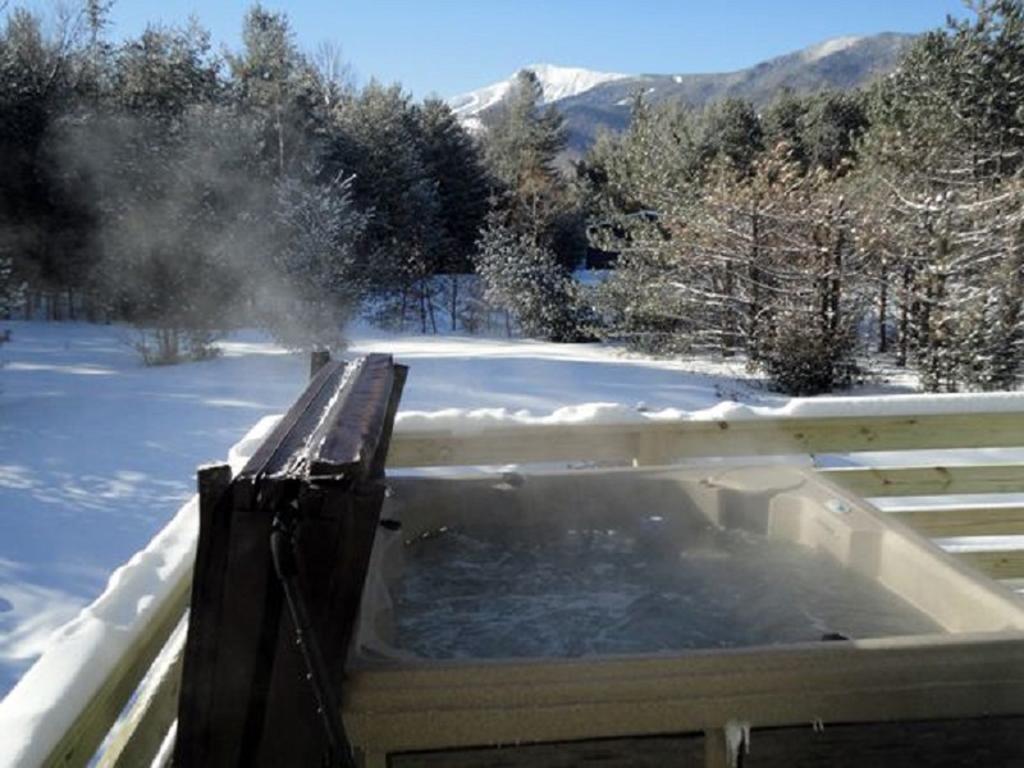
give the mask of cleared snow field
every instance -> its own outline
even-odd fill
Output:
[[[226,457],[228,449],[263,415],[284,409],[304,382],[301,361],[264,343],[249,343],[244,337],[226,345],[224,357],[208,362],[163,368],[143,368],[123,341],[127,331],[114,327],[78,324],[4,323],[12,329],[12,342],[0,349],[0,503],[0,694],[5,693],[46,645],[50,634],[102,591],[112,570],[142,548],[193,493],[196,464]]]

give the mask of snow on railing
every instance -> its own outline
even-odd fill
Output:
[[[796,399],[779,408],[753,407],[729,402],[691,414],[673,409],[651,412],[616,404],[600,403],[567,407],[545,416],[497,409],[402,412],[397,419],[389,457],[389,467],[500,464],[512,462],[611,461],[629,458],[640,464],[670,463],[690,458],[924,450],[1024,446],[1024,393]],[[924,456],[917,459],[930,462],[933,458]]]
[[[513,411],[504,408],[446,409],[435,411],[402,411],[396,420],[395,435],[426,431],[451,430],[463,435],[490,429],[561,425],[623,426],[657,423],[680,424],[716,422],[769,421],[780,419],[813,419],[948,416],[975,414],[1024,413],[1024,391],[977,394],[890,395],[878,396],[793,398],[781,406],[752,406],[728,400],[700,411],[684,411],[673,408],[651,411],[616,403],[590,403],[560,408],[550,414],[537,416],[525,410]]]

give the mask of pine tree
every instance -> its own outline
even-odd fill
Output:
[[[453,331],[458,324],[459,306],[459,274],[471,272],[473,252],[488,209],[492,181],[484,165],[479,147],[446,103],[437,99],[429,99],[414,111],[419,125],[420,156],[427,172],[436,181],[439,209],[438,214],[441,231],[438,243],[437,271],[448,275],[449,326]]]
[[[634,101],[629,129],[621,136],[602,135],[579,169],[588,192],[590,216],[589,236],[596,247],[618,254],[614,271],[600,287],[597,297],[605,337],[626,342],[646,351],[665,353],[685,350],[690,339],[683,329],[690,321],[677,285],[675,238],[682,233],[700,198],[704,174],[695,121],[690,114],[667,105],[651,106],[638,93]]]
[[[212,353],[211,342],[215,333],[227,327],[246,296],[246,277],[259,273],[268,241],[269,186],[251,175],[247,157],[257,136],[256,127],[242,121],[228,108],[195,106],[172,123],[151,116],[121,114],[65,126],[62,142],[66,169],[98,201],[95,213],[102,232],[100,276],[110,315],[126,320],[140,328],[140,352],[148,363],[172,363],[187,357],[205,357]]]
[[[275,309],[269,318],[271,329],[278,340],[292,348],[339,349],[344,345],[343,327],[356,311],[364,290],[358,268],[357,244],[366,226],[367,217],[356,210],[352,194],[352,178],[338,177],[323,185],[314,184],[307,180],[291,177],[277,183],[277,218],[280,224],[279,245],[272,257],[273,265],[281,279],[274,282],[267,301]],[[315,178],[317,174],[311,171],[306,178]]]
[[[806,110],[801,121],[801,144],[808,165],[824,169],[833,174],[842,173],[844,164],[853,165],[856,144],[869,125],[862,95],[827,91],[808,97]]]
[[[1018,109],[1024,80],[1024,6],[1011,0],[977,3],[975,21],[951,22],[948,31],[929,33],[911,48],[900,70],[877,87],[871,102],[872,129],[865,138],[863,171],[875,188],[876,211],[901,281],[898,293],[902,357],[917,366],[926,389],[951,390],[964,386],[1005,386],[1021,369],[1024,359],[1010,324],[1018,322],[1011,310],[1018,290],[1015,269],[1004,266],[1015,261],[1016,211],[1006,203],[1016,197],[1016,177],[1024,166],[1024,113]],[[1009,342],[1002,348],[978,341],[993,327]]]
[[[805,144],[805,133],[809,106],[808,99],[797,95],[790,88],[784,88],[766,108],[762,120],[765,144],[769,147],[775,147],[783,143],[788,146],[793,160],[806,170],[809,164],[808,149]]]
[[[508,188],[525,199],[545,192],[558,178],[555,164],[557,156],[566,147],[567,135],[562,115],[553,106],[542,110],[543,90],[540,81],[533,71],[525,69],[518,73],[496,116],[491,119],[486,136],[485,146],[489,166]]]
[[[4,249],[0,249],[0,319],[10,319],[16,297],[16,286],[12,258]]]
[[[476,269],[485,284],[486,299],[493,305],[507,310],[523,334],[559,342],[577,341],[581,338],[578,312],[573,281],[559,263],[553,252],[540,246],[532,236],[502,222],[500,213],[489,216],[488,224],[481,233],[476,259]]]
[[[705,111],[702,121],[702,152],[707,163],[717,160],[725,163],[740,175],[748,174],[754,161],[764,147],[764,133],[759,116],[750,102],[740,98],[727,98],[709,106]]]
[[[498,207],[506,212],[508,225],[531,237],[538,247],[552,250],[566,269],[573,270],[585,253],[585,225],[579,214],[579,205],[567,180],[557,167],[558,157],[567,145],[567,134],[563,118],[554,107],[542,108],[543,93],[540,81],[531,70],[521,70],[496,115],[490,122],[484,140],[486,164],[501,184],[498,199]]]
[[[50,317],[58,317],[56,295],[68,287],[76,275],[67,256],[77,254],[72,242],[62,242],[52,235],[63,230],[61,212],[55,208],[53,190],[44,167],[44,141],[61,109],[70,99],[71,53],[68,30],[58,25],[54,35],[46,35],[42,18],[17,7],[8,15],[0,40],[0,226],[6,231],[14,261],[14,269],[20,280],[30,282],[37,292],[48,293]]]
[[[420,143],[420,156],[426,170],[437,183],[441,221],[445,234],[444,269],[452,271],[465,270],[488,209],[488,203],[492,182],[484,166],[479,148],[447,104],[439,99],[429,99],[413,110],[417,120]]]
[[[866,314],[863,250],[858,247],[853,213],[835,179],[821,169],[802,178],[784,191],[773,225],[777,230],[769,272],[777,289],[771,294],[767,321],[758,325],[754,360],[782,390],[795,395],[815,395],[849,384],[857,371],[858,331]]]
[[[273,12],[256,3],[247,13],[243,23],[242,37],[243,49],[239,54],[228,56],[235,101],[261,125],[260,154],[269,171],[279,178],[292,172],[301,173],[303,168],[315,159],[308,137],[327,119],[323,113],[327,108],[318,94],[322,91],[315,69],[298,50],[290,23],[285,14]]]
[[[10,320],[17,295],[13,267],[13,260],[0,243],[0,320]],[[0,328],[0,348],[10,340],[10,330]]]
[[[116,52],[113,91],[118,102],[128,112],[167,120],[177,118],[187,109],[196,105],[213,103],[218,94],[220,62],[210,54],[209,34],[193,22],[181,29],[150,26],[137,39],[129,40]]]
[[[361,249],[367,282],[378,294],[378,305],[396,326],[403,327],[408,313],[415,314],[421,331],[426,332],[435,326],[431,278],[437,271],[442,259],[445,232],[438,184],[423,157],[421,127],[409,96],[397,86],[386,87],[372,81],[361,92],[346,99],[334,113],[335,130],[326,158],[326,169],[332,173],[354,174],[353,191],[361,210],[371,214]]]
[[[685,116],[659,115],[639,105],[627,135],[600,148],[585,166],[598,177],[600,195],[612,209],[611,226],[590,228],[611,232],[611,246],[620,252],[616,270],[601,289],[603,316],[611,322],[605,334],[652,351],[746,355],[749,363],[765,370],[781,389],[801,395],[826,391],[850,379],[856,328],[863,311],[856,287],[862,270],[848,207],[835,187],[834,175],[819,167],[811,173],[785,141],[737,163],[738,153],[724,150],[708,153]]]
[[[277,233],[286,228],[277,211],[276,180],[300,180],[327,195],[341,194],[335,179],[356,176],[338,204],[355,206],[367,219],[367,232],[357,240],[359,283],[376,289],[375,306],[386,308],[397,323],[412,318],[421,330],[434,329],[436,304],[445,276],[468,267],[494,182],[481,166],[481,150],[441,101],[416,106],[400,89],[372,85],[357,94],[339,74],[337,50],[326,47],[313,59],[298,51],[287,17],[257,5],[244,18],[241,51],[219,57],[210,50],[208,33],[191,23],[183,28],[156,26],[115,46],[105,38],[110,2],[87,0],[80,15],[64,14],[52,25],[21,9],[9,13],[0,36],[0,247],[13,256],[17,285],[25,285],[25,312],[38,317],[40,302],[54,319],[83,306],[88,317],[130,321],[149,328],[167,326],[165,350],[152,356],[167,359],[193,354],[190,334],[197,338],[196,351],[208,347],[209,334],[230,321],[235,310],[252,319],[258,274],[278,274],[272,267]],[[551,243],[570,228],[564,215],[548,230]],[[207,329],[189,330],[205,311]],[[458,315],[458,295],[451,289],[452,315]]]
[[[984,390],[1016,389],[1024,356],[1024,224],[1024,190],[1015,182],[1003,204],[1003,229],[995,240],[995,259],[983,253],[979,261],[984,269],[990,269],[985,295],[972,302],[965,312],[963,345],[970,352],[962,361],[961,377],[969,386]]]

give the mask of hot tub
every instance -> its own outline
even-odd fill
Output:
[[[372,556],[349,668],[344,715],[354,743],[371,756],[410,751],[696,732],[735,727],[961,716],[983,712],[1024,712],[1019,692],[1024,609],[1012,594],[954,560],[909,530],[801,467],[598,469],[392,478]]]

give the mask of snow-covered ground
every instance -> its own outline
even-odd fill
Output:
[[[125,652],[157,614],[174,589],[185,581],[195,559],[198,529],[198,504],[196,497],[186,502],[150,542],[111,574],[105,591],[50,637],[45,652],[0,703],[0,766],[43,765],[81,712],[101,688]],[[233,471],[238,472],[278,422],[276,416],[262,418],[227,454]],[[173,656],[171,641],[154,661],[150,671],[167,667]],[[183,642],[186,622],[181,620],[172,635]]]
[[[111,573],[149,543],[192,495],[196,465],[226,458],[230,447],[265,416],[283,412],[302,389],[309,368],[306,357],[285,352],[254,332],[236,333],[222,343],[223,355],[215,360],[163,368],[143,368],[127,343],[130,333],[121,327],[79,324],[8,323],[14,340],[0,349],[0,533],[0,696],[4,695],[53,639],[53,632],[103,592]],[[662,410],[661,418],[679,418],[701,410],[704,417],[747,418],[859,407],[835,398],[800,403],[770,393],[737,362],[655,360],[599,345],[558,345],[532,341],[453,336],[389,335],[362,327],[353,331],[351,353],[388,352],[412,367],[402,402],[404,429],[442,409],[492,409],[476,418],[521,420],[542,417],[563,408],[558,419],[634,418]],[[905,384],[874,384],[864,392],[907,392]],[[898,407],[933,408],[928,398],[910,398]],[[996,451],[987,459],[1011,458]],[[949,403],[957,411],[970,403]]]
[[[126,328],[79,324],[9,323],[14,340],[0,349],[0,641],[0,697],[4,696],[44,650],[50,650],[12,694],[0,701],[0,765],[15,765],[47,753],[157,604],[194,557],[196,510],[192,495],[196,465],[229,458],[237,469],[303,388],[309,366],[306,357],[285,352],[255,332],[236,333],[222,343],[223,355],[215,360],[164,368],[142,368],[130,346]],[[739,420],[769,417],[1022,410],[1024,393],[976,397],[945,396],[791,399],[771,394],[737,362],[650,359],[600,345],[558,345],[530,341],[451,336],[389,335],[363,327],[355,329],[350,353],[389,352],[411,367],[399,418],[403,430],[453,425],[459,429],[508,423],[622,421],[705,418]],[[1022,448],[815,457],[817,464],[1023,461]],[[1006,536],[983,541],[944,540],[947,549],[1021,546]],[[944,499],[944,503],[1024,504],[1024,494]],[[907,393],[908,380],[872,383],[854,394]],[[913,509],[919,499],[875,500],[892,509]]]
[[[12,342],[0,348],[0,501],[0,694],[4,693],[45,646],[51,632],[102,591],[113,568],[127,560],[167,523],[173,513],[193,492],[196,463],[219,459],[261,416],[286,407],[304,381],[300,361],[264,343],[253,342],[243,336],[226,345],[224,357],[205,363],[153,369],[142,368],[125,342],[125,329],[80,324],[4,323],[12,329]]]

